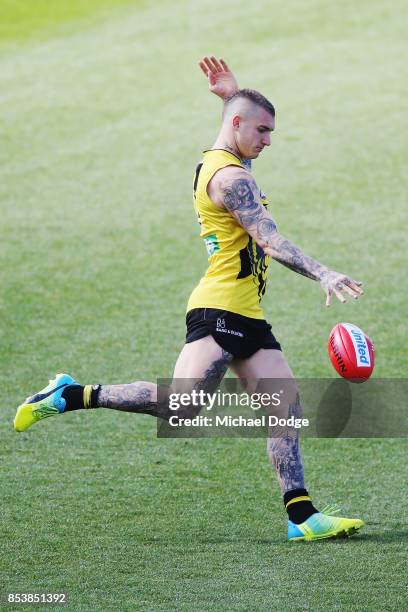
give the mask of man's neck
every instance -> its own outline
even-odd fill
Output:
[[[249,171],[251,171],[251,159],[243,159],[240,155],[239,151],[233,146],[228,143],[225,138],[218,137],[213,146],[212,149],[221,149],[229,152],[236,156],[241,162],[244,167]]]
[[[231,144],[224,138],[222,138],[218,137],[213,146],[212,149],[222,149],[231,153],[241,160],[241,157],[239,152],[236,147],[235,147]]]

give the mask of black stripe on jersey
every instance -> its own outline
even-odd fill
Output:
[[[246,278],[252,274],[252,268],[250,254],[250,249],[252,249],[252,239],[250,236],[247,245],[239,251],[241,265],[239,273],[236,278],[239,279]]]
[[[199,175],[203,164],[202,162],[198,164],[196,168],[195,176],[193,188],[194,195],[195,197]]]

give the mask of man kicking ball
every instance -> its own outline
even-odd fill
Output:
[[[298,391],[290,368],[260,306],[266,287],[269,258],[319,283],[326,294],[326,304],[330,305],[333,294],[343,303],[347,294],[356,299],[362,294],[361,284],[342,274],[331,270],[305,254],[295,245],[279,233],[275,223],[267,208],[268,203],[250,172],[250,161],[258,157],[265,147],[269,147],[275,124],[275,109],[269,100],[255,90],[238,88],[234,76],[224,61],[206,57],[199,63],[210,84],[210,89],[224,100],[221,130],[212,148],[204,152],[203,160],[197,167],[194,183],[194,204],[209,257],[209,267],[190,297],[187,308],[187,328],[186,341],[176,363],[170,393],[185,392],[196,390],[215,391],[229,366],[250,392],[273,388],[273,380],[279,379],[287,382],[284,404],[280,406],[280,416],[297,415],[300,409]],[[167,420],[175,413],[169,409],[168,401],[158,400],[157,384],[141,381],[119,385],[80,385],[68,374],[59,374],[49,385],[19,406],[14,422],[16,431],[24,431],[36,422],[47,417],[80,409],[106,408],[137,413],[145,413]],[[351,535],[363,527],[362,520],[342,518],[320,512],[315,508],[305,487],[303,464],[300,450],[298,430],[287,431],[283,434],[270,429],[267,444],[268,453],[279,482],[288,516],[288,540],[316,540]],[[177,412],[179,417],[192,416],[196,408],[186,406]]]

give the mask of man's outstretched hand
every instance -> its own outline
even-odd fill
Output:
[[[238,83],[233,73],[223,59],[218,59],[213,56],[209,57],[205,56],[199,63],[201,70],[208,79],[210,91],[224,100],[238,91]]]
[[[333,294],[337,297],[340,302],[345,303],[346,301],[343,292],[356,299],[363,294],[363,290],[361,289],[362,283],[358,281],[353,280],[345,275],[331,270],[323,272],[320,278],[320,283],[327,296],[326,301],[326,306],[330,306]]]

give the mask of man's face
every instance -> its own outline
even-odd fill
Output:
[[[245,117],[235,116],[233,122],[236,144],[241,154],[241,157],[245,159],[253,159],[257,158],[265,146],[270,146],[270,135],[275,127],[275,119],[265,110],[261,107],[256,106],[250,114]]]

